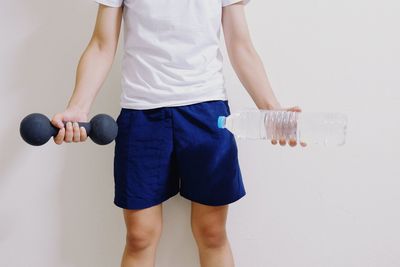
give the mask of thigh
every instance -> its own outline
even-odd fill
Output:
[[[212,231],[214,228],[214,231],[223,230],[226,224],[229,206],[230,205],[212,206],[204,205],[196,202],[192,202],[191,209],[191,224],[194,231],[197,232]]]
[[[134,209],[123,209],[124,218],[127,231],[127,234],[135,235],[136,236],[140,234],[147,235],[151,234],[155,232],[160,232],[162,225],[162,204],[158,204],[149,208],[133,210]]]

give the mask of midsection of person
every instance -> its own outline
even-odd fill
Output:
[[[220,49],[221,7],[221,1],[213,0],[180,0],[178,5],[176,1],[168,0],[149,1],[145,0],[125,0],[123,13],[124,27],[124,52],[122,66],[122,77],[121,82],[122,90],[120,102],[123,108],[140,109],[148,109],[166,106],[177,106],[212,100],[226,100],[227,98],[222,70],[222,57]]]

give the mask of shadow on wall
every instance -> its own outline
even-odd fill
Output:
[[[2,167],[0,171],[1,183],[5,182],[8,173],[18,165],[17,159],[26,151],[26,147],[19,135],[19,124],[23,117],[32,112],[40,112],[51,118],[55,113],[64,110],[75,83],[75,71],[80,56],[87,44],[93,27],[97,6],[90,1],[86,4],[79,1],[57,2],[57,9],[64,12],[51,12],[45,7],[54,6],[53,2],[46,0],[35,2],[24,0],[21,4],[21,11],[26,21],[33,20],[37,25],[29,35],[20,42],[10,70],[7,87],[13,90],[12,95],[18,98],[18,105],[10,120],[9,127],[4,132],[5,136],[12,136],[13,140],[2,144],[2,150],[8,153],[1,153],[0,160]],[[114,194],[113,169],[114,143],[107,146],[97,146],[91,140],[82,144],[64,144],[53,151],[54,155],[63,159],[62,169],[56,170],[54,180],[58,181],[58,209],[54,215],[60,224],[58,238],[60,251],[58,262],[63,266],[86,267],[94,266],[101,267],[118,266],[123,250],[125,231],[121,209],[115,207],[112,202]],[[164,267],[169,266],[180,267],[197,266],[197,254],[190,230],[189,202],[176,196],[164,205],[164,229],[157,257],[157,266]],[[119,74],[112,71],[95,101],[89,119],[98,113],[107,113],[116,118],[119,111]],[[40,150],[44,151],[55,145],[51,138],[48,143],[42,147],[32,148],[35,154]],[[116,59],[115,65],[120,65],[119,59]],[[91,16],[86,15],[92,7]],[[75,19],[71,19],[71,14],[75,14]]]

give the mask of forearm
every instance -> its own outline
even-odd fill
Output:
[[[281,108],[280,104],[274,94],[261,59],[254,48],[251,43],[243,43],[231,45],[228,51],[229,56],[232,66],[241,82],[259,109],[274,109]]]
[[[114,53],[113,49],[102,47],[95,41],[89,43],[89,44],[80,58],[76,73],[76,81],[74,90],[67,106],[67,108],[77,108],[88,114],[92,104],[106,77],[112,65],[114,57]]]

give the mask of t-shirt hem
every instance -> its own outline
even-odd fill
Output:
[[[237,3],[242,2],[246,5],[247,4],[251,1],[249,0],[224,0],[226,1],[222,1],[222,5],[223,7]]]
[[[174,102],[167,102],[151,104],[141,105],[142,104],[128,103],[120,102],[120,104],[121,108],[142,110],[158,108],[163,107],[170,107],[183,106],[203,102],[217,100],[227,100],[229,99],[225,96],[220,96],[222,97],[211,97],[198,99],[194,99],[186,101]]]
[[[111,7],[121,7],[123,3],[122,1],[118,1],[106,0],[93,0],[93,1],[98,3],[101,4]]]

